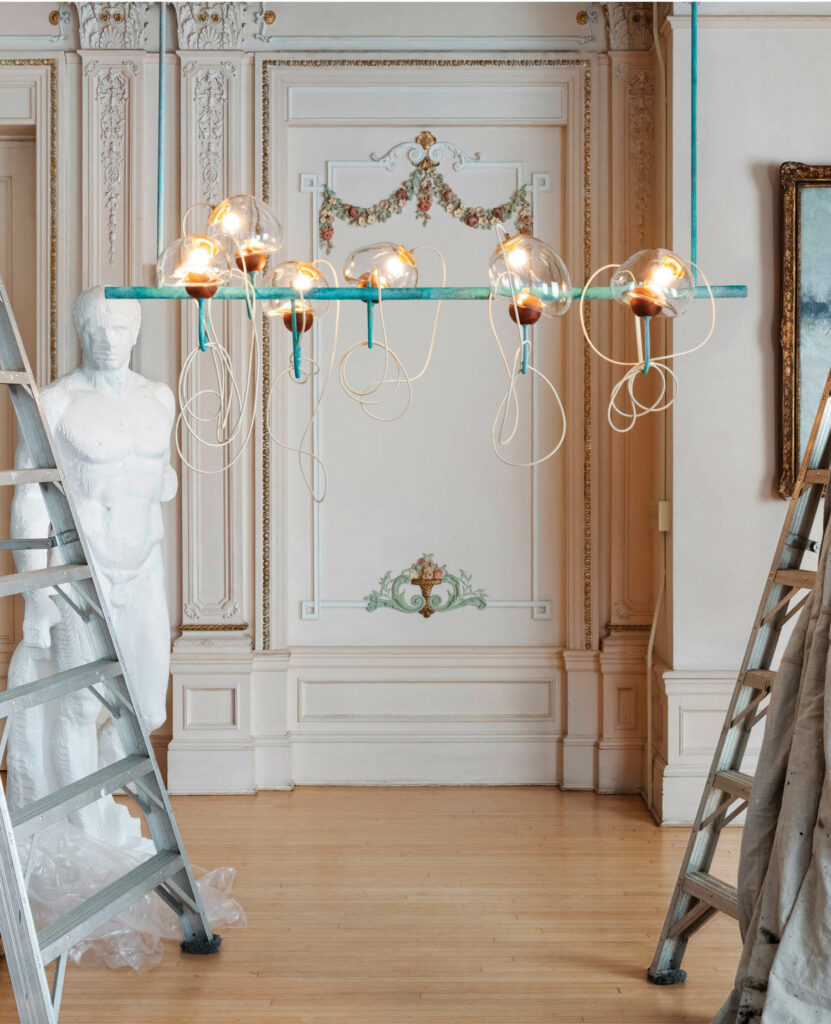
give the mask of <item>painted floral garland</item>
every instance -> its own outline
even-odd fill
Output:
[[[532,233],[532,215],[525,184],[516,190],[507,202],[492,208],[467,206],[434,168],[417,167],[395,192],[370,207],[361,207],[347,203],[327,187],[323,187],[323,197],[319,212],[319,237],[321,249],[328,254],[333,249],[334,223],[336,219],[362,227],[384,222],[394,215],[400,214],[410,201],[417,199],[417,217],[425,226],[430,219],[430,211],[434,201],[450,215],[469,227],[490,230],[497,224],[511,219],[519,233]]]

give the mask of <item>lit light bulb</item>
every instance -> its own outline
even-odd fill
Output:
[[[611,290],[615,300],[629,307],[632,313],[641,318],[658,316],[675,317],[687,309],[694,295],[694,285],[691,271],[678,256],[664,249],[642,250],[633,255],[617,269],[611,280]]]
[[[323,275],[313,264],[295,261],[289,261],[277,265],[269,274],[265,283],[269,288],[289,288],[305,294],[314,287],[326,287],[328,283]],[[294,319],[298,333],[304,333],[313,327],[315,317],[324,314],[328,308],[328,300],[318,300],[310,296],[294,299]],[[267,316],[280,318],[287,330],[292,331],[292,300],[288,299],[266,300],[265,309]]]
[[[220,241],[239,269],[248,274],[265,270],[269,254],[278,252],[281,244],[282,229],[277,217],[267,204],[253,195],[236,195],[224,199],[212,211],[208,219],[208,233]]]
[[[567,311],[571,303],[571,280],[563,260],[549,245],[530,235],[521,234],[502,240],[494,250],[489,263],[489,278],[491,289],[495,297],[507,303],[510,318],[524,327],[535,323],[543,316],[559,316]]]
[[[169,285],[184,287],[189,296],[196,299],[207,299],[212,297],[221,285],[227,283],[230,272],[227,256],[217,240],[206,236],[190,235],[176,240],[163,251],[157,267],[157,281],[160,286]]]
[[[379,242],[354,251],[346,260],[344,266],[344,276],[347,281],[360,287],[385,288],[415,287],[418,280],[418,271],[412,253],[404,247],[392,242]]]

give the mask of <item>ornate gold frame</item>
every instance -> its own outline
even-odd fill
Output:
[[[782,271],[780,337],[780,430],[781,439],[779,497],[790,499],[798,470],[800,445],[799,432],[800,399],[799,388],[799,318],[800,262],[799,229],[800,195],[802,185],[831,187],[831,166],[807,165],[796,162],[786,162],[780,166],[780,181],[782,200]]]
[[[586,280],[592,269],[592,222],[591,133],[592,111],[592,62],[585,58],[473,59],[439,59],[423,58],[382,59],[368,58],[344,59],[270,59],[261,61],[261,195],[266,202],[270,200],[271,126],[270,67],[334,68],[339,67],[500,67],[577,67],[583,71],[583,273]],[[595,649],[592,584],[593,570],[593,536],[592,519],[593,485],[592,388],[592,365],[589,351],[585,347],[583,357],[583,553],[583,638],[585,651]],[[268,432],[263,430],[262,443],[262,583],[261,598],[262,632],[260,643],[263,650],[271,650],[271,447]],[[262,339],[262,367],[263,423],[271,374],[269,325],[264,323]],[[586,309],[586,323],[589,330],[591,310]]]

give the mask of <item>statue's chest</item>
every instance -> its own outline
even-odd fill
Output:
[[[167,417],[163,408],[151,396],[114,396],[106,394],[81,392],[74,396],[55,431],[59,447],[68,447],[77,457],[94,462],[112,462],[136,457],[153,459],[161,457],[166,453],[169,441]]]

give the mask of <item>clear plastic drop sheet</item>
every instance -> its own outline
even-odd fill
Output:
[[[20,853],[24,874],[29,871],[28,891],[36,928],[46,927],[154,854],[153,844],[148,839],[138,839],[129,846],[115,847],[92,837],[80,829],[67,823],[58,823],[38,834],[33,841],[22,846]],[[68,956],[74,963],[145,970],[160,964],[163,954],[162,939],[178,941],[182,938],[176,914],[155,892],[151,891],[72,948]],[[226,929],[246,927],[244,910],[230,894],[237,873],[232,867],[222,867],[206,872],[191,865],[212,929],[222,934]]]

